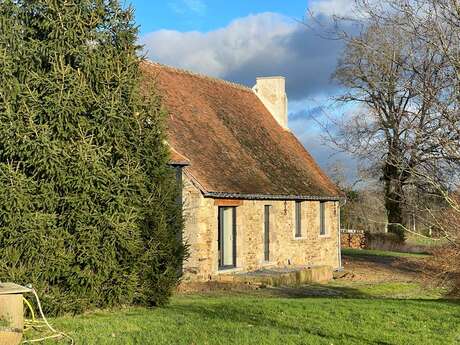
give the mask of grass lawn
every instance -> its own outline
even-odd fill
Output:
[[[406,243],[410,245],[419,245],[429,247],[435,247],[444,245],[448,243],[448,241],[444,238],[439,239],[437,238],[429,238],[420,236],[412,235],[414,234],[409,234],[406,240]]]
[[[56,327],[70,334],[78,344],[150,344],[193,345],[281,344],[329,345],[350,344],[410,345],[415,344],[460,344],[460,305],[457,301],[440,299],[437,291],[425,291],[415,284],[394,283],[376,284],[348,284],[332,283],[325,285],[316,285],[294,288],[316,296],[306,297],[288,290],[284,291],[265,289],[258,291],[231,293],[218,292],[205,295],[175,296],[168,307],[155,309],[133,308],[121,310],[97,312],[82,316],[60,318],[51,321]],[[403,291],[404,299],[389,299],[384,297]],[[50,341],[44,344],[56,344]]]
[[[380,250],[357,249],[356,249],[345,248],[341,249],[342,255],[353,256],[366,256],[389,257],[400,257],[417,258],[421,258],[428,257],[428,254],[412,253],[397,252]]]

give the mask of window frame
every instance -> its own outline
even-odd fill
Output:
[[[322,237],[328,236],[328,233],[326,223],[326,210],[327,202],[325,201],[320,201],[319,206],[319,236]]]
[[[270,250],[270,235],[271,221],[270,223],[272,205],[264,205],[264,227],[263,240],[264,258],[263,262],[265,263],[269,263],[271,255]]]
[[[294,237],[297,239],[303,238],[302,223],[302,215],[303,205],[302,201],[295,201],[295,216],[294,214],[295,222],[295,228]]]

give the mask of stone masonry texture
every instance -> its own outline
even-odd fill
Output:
[[[302,201],[302,238],[295,238],[295,201],[243,200],[241,205],[236,207],[237,232],[236,249],[237,253],[236,267],[229,272],[243,272],[274,267],[288,267],[329,266],[331,270],[338,268],[338,225],[339,203],[334,201],[326,202],[326,235],[320,236],[320,230],[319,201]],[[184,282],[191,281],[203,281],[216,280],[221,273],[229,274],[228,270],[219,271],[218,262],[218,207],[215,203],[215,199],[204,197],[188,178],[184,176],[184,187],[183,191],[185,223],[184,239],[189,246],[190,254],[189,258],[184,264]],[[270,250],[270,262],[264,262],[264,205],[271,205]]]

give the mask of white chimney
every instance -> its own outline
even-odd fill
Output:
[[[288,130],[288,101],[285,89],[285,78],[279,76],[277,77],[261,77],[257,78],[256,84],[253,88],[253,90],[265,106],[276,120],[284,129]]]

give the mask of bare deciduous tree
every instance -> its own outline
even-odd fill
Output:
[[[386,207],[391,230],[401,235],[406,228],[402,214],[404,208],[409,208],[420,218],[440,233],[449,243],[448,248],[438,252],[436,259],[446,276],[453,277],[458,289],[460,285],[459,261],[460,257],[460,200],[458,193],[460,182],[460,0],[355,0],[356,12],[353,18],[336,18],[337,22],[349,19],[363,28],[360,34],[352,36],[343,31],[338,36],[346,42],[346,48],[335,75],[346,91],[339,100],[361,105],[359,113],[344,117],[337,135],[330,138],[339,147],[366,159],[379,169],[379,175],[385,186]],[[412,193],[410,198],[406,197],[408,192]]]
[[[338,100],[361,105],[361,110],[349,119],[333,139],[339,147],[366,159],[379,168],[379,175],[384,185],[386,210],[388,215],[389,231],[395,233],[402,239],[404,238],[404,224],[403,207],[405,199],[405,187],[413,182],[413,171],[431,169],[433,162],[433,153],[429,139],[439,128],[440,123],[437,115],[436,102],[445,87],[445,79],[441,69],[444,63],[433,49],[421,48],[423,43],[407,35],[397,25],[390,25],[379,20],[372,20],[361,34],[348,40],[346,48],[334,76],[347,91]]]
[[[331,140],[339,147],[369,161],[384,184],[386,209],[388,216],[389,230],[403,238],[405,226],[404,210],[407,190],[415,187],[427,193],[442,195],[458,181],[459,154],[460,132],[459,103],[460,39],[460,0],[388,0],[380,1],[356,0],[356,15],[352,18],[336,18],[337,22],[347,20],[359,23],[362,30],[358,35],[348,35],[346,31],[335,33],[346,42],[346,48],[335,73],[335,77],[346,91],[338,100],[360,105],[360,110],[343,118],[338,131],[331,136]]]

